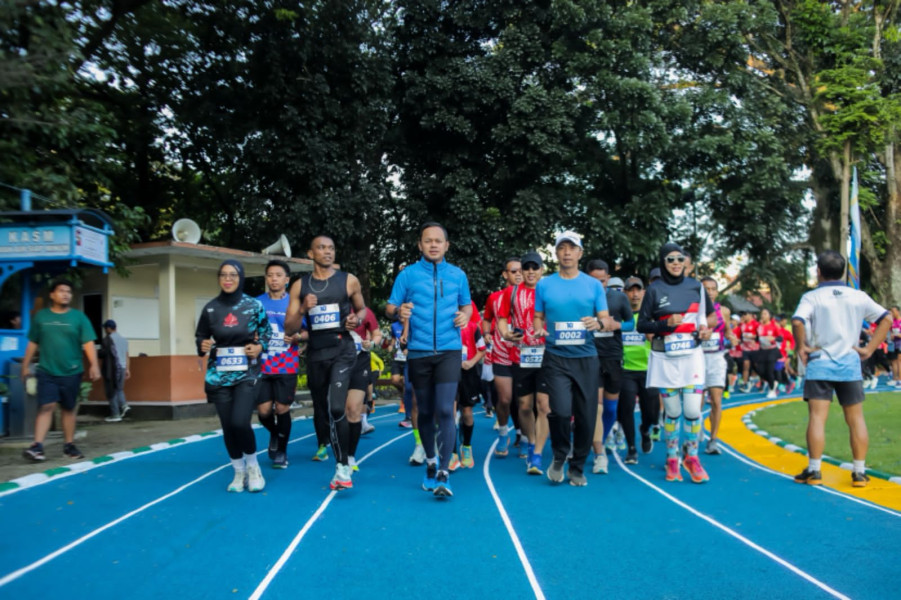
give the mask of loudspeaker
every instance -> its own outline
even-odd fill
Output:
[[[283,255],[289,258],[291,257],[291,249],[288,240],[284,234],[282,234],[277,242],[265,248],[261,252],[262,254]]]
[[[183,218],[176,221],[172,228],[172,232],[173,240],[186,243],[197,244],[201,238],[201,230],[198,224],[191,219]]]

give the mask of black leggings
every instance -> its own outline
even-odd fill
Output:
[[[437,439],[439,470],[448,471],[451,457],[456,443],[456,431],[454,405],[458,384],[462,374],[460,350],[442,352],[421,358],[408,358],[409,374],[416,397],[418,413],[418,427],[427,458],[432,459],[435,455],[435,446]]]
[[[330,441],[338,464],[346,465],[350,443],[350,430],[346,415],[346,401],[354,366],[357,358],[352,338],[348,336],[345,343],[336,347],[310,353],[307,364],[308,384],[314,408],[314,426],[320,446]]]
[[[761,379],[769,385],[769,389],[774,389],[775,375],[775,365],[781,356],[778,348],[762,349],[757,352],[755,367]]]
[[[252,426],[252,417],[256,404],[258,393],[256,378],[241,381],[233,386],[205,386],[208,401],[214,403],[223,433],[223,439],[230,459],[241,459],[246,454],[254,454],[256,450],[255,437]]]
[[[646,388],[646,371],[624,371],[617,410],[617,419],[623,428],[627,444],[630,450],[634,449],[636,440],[635,429],[634,410],[637,397],[638,398],[641,415],[640,433],[646,435],[651,427],[659,422],[660,402],[658,388]]]

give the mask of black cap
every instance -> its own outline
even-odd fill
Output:
[[[645,289],[642,281],[639,277],[633,276],[626,279],[624,289],[628,290],[634,287],[638,287],[640,289]]]
[[[117,325],[115,321],[111,319],[107,319],[103,324],[103,328],[116,329]]]
[[[650,271],[649,277],[649,281],[660,278],[661,277],[661,273],[660,268],[656,267]]]
[[[528,263],[532,263],[537,264],[540,268],[544,265],[541,256],[537,252],[533,251],[529,251],[522,256],[520,261],[523,266]]]

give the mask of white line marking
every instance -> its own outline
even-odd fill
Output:
[[[672,502],[748,546],[793,572],[804,579],[820,588],[834,597],[843,600],[851,599],[792,564],[714,519],[686,504],[628,468],[622,461],[618,453],[613,453],[619,467],[628,474],[660,494]]]
[[[307,533],[327,508],[339,491],[335,490],[329,493],[319,507],[303,526],[270,570],[251,595],[248,600],[258,600],[289,559]],[[375,448],[358,461],[359,465],[376,453],[399,440],[412,434],[412,431],[408,431]]]
[[[539,584],[519,538],[493,484],[489,470],[491,458],[499,440],[496,439],[488,451],[483,466],[483,475],[505,527],[512,541],[530,584],[537,600],[545,600],[545,596]]]

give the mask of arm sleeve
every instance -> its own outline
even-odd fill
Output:
[[[645,295],[640,308],[637,329],[640,333],[665,334],[671,332],[672,328],[667,326],[665,321],[660,321],[654,318],[653,311],[653,307],[656,301],[656,288],[649,288]]]
[[[511,307],[512,295],[514,287],[509,287],[502,292],[497,315],[500,318],[510,319],[511,315]]]
[[[195,342],[198,356],[203,356],[204,354],[201,348],[202,341],[211,337],[211,329],[209,323],[208,311],[207,311],[205,306],[201,313],[195,332]]]
[[[262,347],[262,352],[264,353],[268,352],[270,338],[272,332],[266,311],[262,304],[258,301],[255,300],[257,307],[257,324],[255,333],[257,334],[258,342]]]

